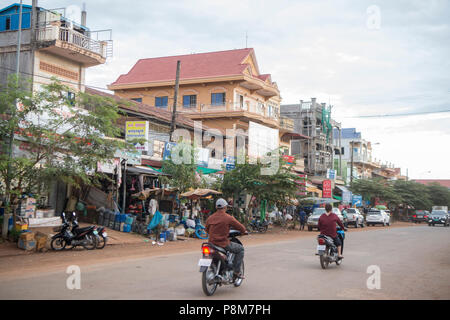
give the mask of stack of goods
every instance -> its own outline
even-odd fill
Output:
[[[29,198],[26,198],[22,199],[19,207],[20,212],[19,215],[23,217],[30,218],[35,218],[36,203],[37,203],[35,198],[27,197]],[[36,217],[36,218],[40,218],[41,217]]]

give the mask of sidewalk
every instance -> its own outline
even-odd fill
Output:
[[[193,238],[187,238],[183,241],[170,241],[161,246],[152,244],[151,240],[140,235],[129,233],[125,233],[107,229],[108,235],[112,237],[110,242],[103,250],[86,250],[82,248],[57,252],[51,250],[44,253],[34,252],[27,252],[18,248],[15,243],[6,243],[0,244],[0,279],[6,277],[25,277],[30,273],[49,272],[63,270],[72,264],[81,266],[125,260],[184,253],[199,251],[204,240]],[[272,227],[264,234],[257,233],[239,238],[245,246],[254,246],[270,242],[290,241],[305,237],[316,238],[318,231],[282,230],[278,227]],[[418,225],[410,223],[398,222],[389,227],[370,227],[354,229],[350,227],[348,233],[403,227],[412,227]]]

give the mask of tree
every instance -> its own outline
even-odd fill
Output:
[[[431,206],[445,206],[450,207],[450,190],[447,188],[438,184],[439,183],[434,183],[427,186],[426,185],[428,195],[430,200]]]
[[[2,118],[0,125],[0,174],[6,199],[13,199],[23,193],[35,192],[48,186],[51,181],[60,180],[77,186],[81,183],[94,184],[106,175],[96,172],[97,163],[112,160],[117,149],[129,149],[133,146],[115,138],[121,137],[121,131],[115,124],[119,116],[119,110],[115,101],[111,99],[78,92],[75,97],[67,95],[72,90],[54,79],[52,83],[41,86],[40,91],[32,92],[24,81],[11,76],[7,84],[0,87],[0,114]],[[7,214],[11,209],[11,200],[6,207]]]
[[[168,175],[160,178],[161,182],[164,184],[168,184],[179,189],[181,193],[185,192],[192,188],[196,188],[200,187],[201,183],[196,175],[197,165],[195,162],[195,157],[196,149],[191,145],[181,142],[176,146],[172,152],[179,152],[179,160],[190,160],[188,161],[178,161],[172,158],[172,156],[168,159],[163,161],[162,168],[162,172]]]
[[[256,203],[260,203],[261,200],[267,200],[269,205],[274,204],[278,206],[284,206],[290,203],[290,200],[297,198],[298,186],[296,182],[297,176],[292,171],[292,166],[287,166],[282,157],[272,157],[273,161],[278,161],[278,169],[272,174],[264,175],[262,169],[268,167],[259,160],[255,164],[250,163],[247,157],[245,164],[237,164],[234,170],[226,172],[223,179],[222,190],[225,196],[233,197],[236,199],[239,194],[244,193],[256,198]],[[252,210],[250,206],[249,212]]]
[[[426,186],[413,181],[405,181],[397,180],[394,184],[395,191],[399,196],[401,198],[404,205],[408,205],[412,207],[417,210],[427,210],[432,207],[432,203]]]

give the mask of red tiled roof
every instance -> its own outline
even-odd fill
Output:
[[[415,182],[420,183],[426,185],[428,185],[432,183],[436,183],[440,184],[440,185],[445,187],[450,188],[450,180],[448,179],[417,179],[419,180],[414,180]]]
[[[170,124],[172,119],[172,112],[170,111],[140,103],[111,94],[90,88],[87,87],[85,92],[92,95],[97,95],[105,97],[111,98],[118,102],[125,101],[129,103],[129,105],[123,104],[119,104],[120,108],[131,111],[139,112],[153,117]],[[182,115],[178,114],[176,116],[176,123],[190,128],[194,128],[194,121]],[[210,128],[202,125],[205,131]]]
[[[248,65],[242,63],[245,58],[255,50],[251,48],[204,53],[163,57],[156,58],[140,59],[127,74],[122,75],[111,85],[167,81],[175,81],[177,60],[181,60],[180,73],[180,80],[200,78],[207,78],[225,76],[241,75]]]

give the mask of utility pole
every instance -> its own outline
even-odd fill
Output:
[[[172,136],[176,126],[175,124],[176,118],[176,111],[177,99],[179,87],[180,63],[181,64],[180,60],[178,60],[177,63],[176,76],[175,87],[174,96],[174,100],[172,114],[172,120],[171,124],[169,141],[172,141]]]

